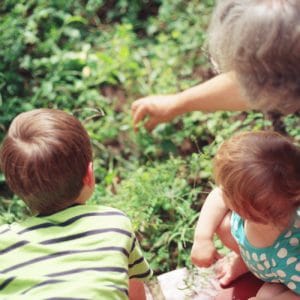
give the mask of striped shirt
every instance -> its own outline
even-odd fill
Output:
[[[131,222],[123,212],[112,208],[101,206],[78,205],[66,209],[50,216],[38,217],[31,217],[23,222],[0,226],[0,299],[31,299],[71,299],[128,299],[128,278],[137,278],[144,279],[151,276],[151,271],[147,263],[144,259],[140,248],[133,232]]]

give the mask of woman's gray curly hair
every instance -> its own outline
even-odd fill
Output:
[[[249,100],[253,107],[266,111],[279,111],[283,113],[292,113],[300,110],[300,0],[219,0],[212,18],[209,34],[209,50],[212,57],[222,72],[235,71],[245,97]]]

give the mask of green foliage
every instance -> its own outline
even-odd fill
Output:
[[[0,225],[7,223],[9,224],[22,219],[26,218],[26,216],[30,215],[30,213],[24,202],[17,197],[15,195],[12,199],[8,200],[4,200],[0,201]]]
[[[193,232],[193,225],[199,213],[193,209],[192,205],[197,199],[198,195],[201,191],[201,186],[196,187],[190,184],[188,165],[181,159],[171,158],[164,163],[144,166],[139,168],[118,186],[116,194],[108,194],[106,197],[99,199],[96,192],[94,198],[90,201],[103,204],[112,205],[126,211],[133,221],[134,226],[141,238],[141,244],[146,251],[152,266],[157,273],[188,263],[189,251],[192,242]],[[169,260],[172,264],[167,264]]]
[[[284,122],[288,135],[292,137],[296,143],[300,146],[300,129],[299,116],[299,112],[298,115],[290,115],[284,118]]]

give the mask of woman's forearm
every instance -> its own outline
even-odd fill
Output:
[[[212,112],[220,110],[232,111],[247,110],[250,108],[248,103],[241,94],[240,88],[233,72],[221,74],[203,83],[177,94],[176,105],[173,107],[176,111],[176,115],[180,115],[189,112],[197,110],[207,112]]]

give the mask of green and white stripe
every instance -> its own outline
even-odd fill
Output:
[[[128,278],[135,278],[145,279],[151,275],[151,271],[143,257],[139,246],[132,229],[131,222],[125,214],[118,210],[109,207],[97,206],[78,205],[49,216],[39,217],[32,217],[19,224],[5,225],[0,227],[0,299],[128,299]]]

